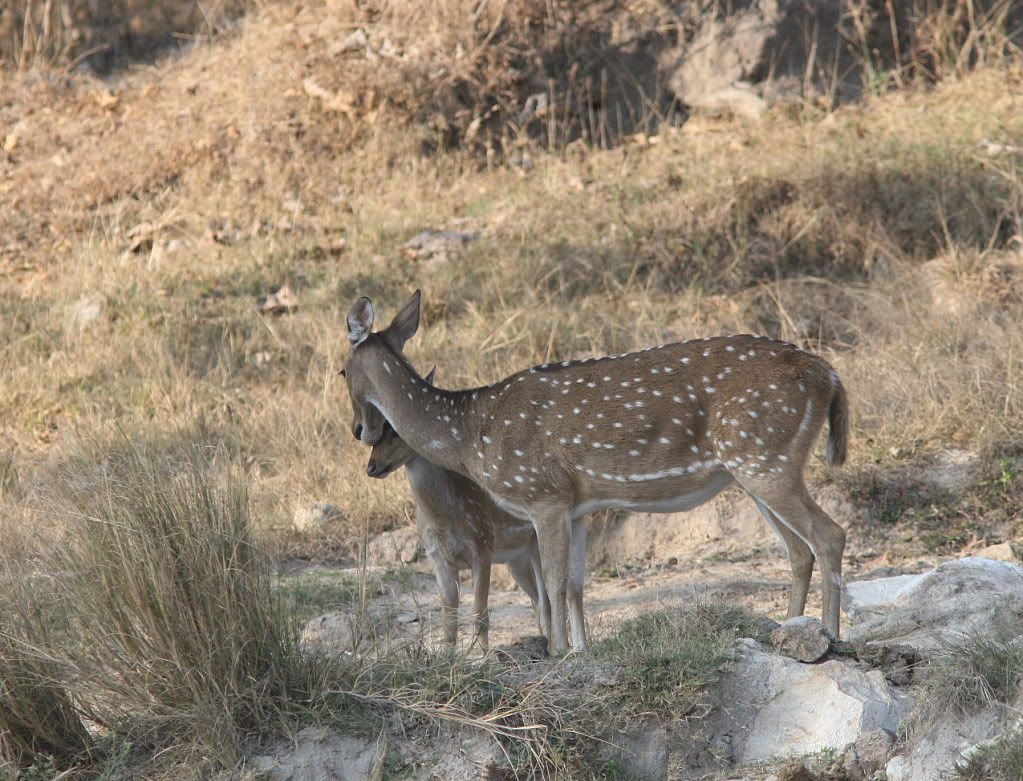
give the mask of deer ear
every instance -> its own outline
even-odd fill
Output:
[[[405,343],[414,336],[418,329],[420,316],[421,290],[416,290],[410,299],[396,315],[385,331],[385,336],[398,353],[403,349]]]
[[[372,302],[367,297],[361,297],[355,302],[347,316],[348,336],[350,342],[354,347],[362,343],[371,333],[374,320],[374,312]]]
[[[425,379],[427,383],[432,385],[437,368],[435,365],[426,376]]]

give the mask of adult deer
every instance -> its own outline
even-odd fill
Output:
[[[368,476],[382,479],[404,466],[416,505],[416,523],[429,558],[434,567],[439,590],[445,642],[453,646],[457,640],[459,591],[458,574],[459,569],[471,569],[473,578],[475,633],[482,647],[488,647],[489,616],[488,603],[492,561],[506,564],[514,580],[531,600],[541,633],[548,636],[550,615],[535,532],[529,521],[514,517],[497,507],[486,492],[465,476],[436,466],[415,452],[387,425],[381,438],[373,447],[367,466]],[[425,380],[432,381],[433,371]]]
[[[636,353],[539,365],[486,387],[457,391],[439,389],[418,376],[401,351],[419,327],[420,295],[418,290],[385,330],[373,334],[374,311],[369,298],[359,298],[346,317],[351,347],[344,370],[353,408],[352,433],[366,443],[377,443],[387,420],[411,448],[437,465],[465,476],[484,488],[503,510],[534,523],[551,607],[551,652],[566,651],[566,596],[571,598],[570,624],[574,647],[586,647],[582,595],[585,566],[585,514],[603,508],[669,512],[695,508],[734,482],[748,492],[788,550],[793,575],[788,615],[802,615],[815,558],[820,562],[823,584],[823,622],[838,637],[841,567],[846,533],[813,501],[804,483],[803,469],[825,421],[829,421],[827,463],[839,466],[847,456],[847,396],[836,372],[824,360],[781,341],[747,335],[717,337],[653,347]]]

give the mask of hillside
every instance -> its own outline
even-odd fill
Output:
[[[349,403],[338,371],[345,351],[344,314],[357,296],[370,295],[386,320],[416,287],[424,291],[424,323],[408,349],[413,364],[449,388],[488,383],[534,363],[609,353],[716,333],[753,332],[789,340],[825,356],[843,376],[852,405],[851,463],[839,473],[812,462],[811,481],[857,509],[846,518],[851,572],[911,571],[997,543],[1023,544],[1023,76],[1017,51],[983,26],[942,65],[919,31],[848,99],[815,89],[771,102],[754,118],[634,97],[664,58],[629,59],[656,31],[681,46],[699,34],[703,7],[682,18],[660,3],[382,4],[286,1],[232,5],[248,12],[213,35],[142,65],[100,68],[0,68],[0,485],[6,555],[46,572],[55,549],[95,507],[65,503],[132,440],[159,459],[204,442],[216,468],[245,480],[257,540],[272,551],[278,568],[356,564],[370,537],[408,524],[413,510],[404,479],[367,479],[367,449],[351,438]],[[775,615],[781,608],[784,562],[774,551],[730,542],[700,549],[700,564],[679,563],[675,549],[636,560],[608,560],[596,578],[612,626],[642,611],[623,597],[622,573],[663,580],[664,591],[681,595],[692,577],[731,599]],[[633,117],[582,91],[602,82],[596,61],[617,77],[639,67],[614,100],[638,107]],[[311,529],[295,522],[315,502],[335,505],[338,511]],[[757,586],[742,585],[746,560],[767,573]],[[650,568],[673,557],[680,579]]]

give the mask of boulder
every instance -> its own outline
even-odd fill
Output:
[[[885,768],[888,781],[933,781],[937,779],[956,777],[955,769],[965,753],[978,743],[999,734],[1002,721],[1000,708],[993,706],[965,717],[952,717],[917,727],[912,731],[907,753],[892,758]]]
[[[317,502],[296,507],[293,513],[292,524],[297,531],[312,531],[323,527],[341,518],[342,514],[341,509],[334,504]]]
[[[778,555],[785,555],[784,547],[767,524],[748,495],[735,487],[724,491],[712,500],[689,511],[676,513],[636,513],[626,516],[598,515],[589,521],[588,546],[588,563],[591,569],[602,565],[635,562],[682,560],[709,554],[729,553],[744,554],[757,547],[773,549]],[[863,521],[864,515],[839,486],[827,485],[815,491],[817,501],[838,523],[848,525]]]
[[[399,609],[395,606],[372,606],[365,609],[354,607],[325,614],[308,621],[300,633],[300,642],[305,648],[332,655],[346,655],[362,653],[384,653],[395,644],[404,645],[420,637],[423,629],[420,615],[415,611]]]
[[[925,654],[938,649],[945,640],[959,638],[966,635],[990,632],[994,626],[1009,625],[1023,621],[1023,566],[976,556],[947,562],[926,573],[848,584],[844,590],[843,607],[852,620],[845,633],[846,640],[857,642],[908,645]]]
[[[67,306],[64,315],[64,328],[68,335],[80,335],[99,319],[107,303],[105,298],[101,295],[85,295]]]
[[[734,669],[723,678],[720,694],[721,710],[715,749],[736,764],[742,765],[769,760],[800,757],[825,750],[842,751],[865,732],[880,729],[895,733],[907,714],[910,704],[907,697],[891,687],[879,670],[865,672],[850,662],[836,660],[810,665],[772,654],[752,640],[740,640],[740,656]]]
[[[659,59],[659,67],[671,91],[680,101],[693,108],[705,109],[730,104],[738,106],[737,115],[756,116],[767,105],[764,98],[801,97],[807,74],[822,66],[825,72],[846,73],[846,68],[832,69],[830,60],[835,56],[844,57],[843,47],[838,45],[838,19],[841,11],[839,3],[806,3],[801,0],[742,0],[722,7],[720,12],[706,14],[693,38],[681,47],[664,50]],[[844,82],[837,85],[842,99],[855,93],[857,84]],[[808,46],[808,30],[813,30],[815,44]]]
[[[770,633],[771,644],[779,654],[807,663],[816,662],[828,652],[831,645],[831,641],[821,621],[815,617],[807,616],[800,616],[788,619]]]
[[[1008,541],[1003,543],[990,545],[976,551],[978,557],[1001,561],[1011,562],[1015,563],[1019,561],[1012,546]]]
[[[366,554],[369,563],[381,565],[394,564],[406,564],[418,561],[423,555],[417,528],[413,526],[407,526],[379,534],[368,542]]]
[[[245,764],[261,778],[270,781],[309,781],[313,779],[331,779],[335,781],[376,781],[383,778],[388,743],[383,733],[377,740],[340,735],[322,727],[307,727],[298,732],[293,741],[280,744],[274,751],[249,758]]]
[[[894,751],[895,743],[891,734],[883,729],[867,731],[858,736],[852,745],[848,747],[840,758],[839,763],[847,781],[869,781],[880,771],[884,770]]]

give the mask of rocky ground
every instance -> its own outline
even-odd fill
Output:
[[[1007,544],[991,546],[972,558],[917,556],[896,541],[887,547],[852,534],[846,558],[843,643],[828,642],[817,620],[821,605],[815,581],[805,620],[788,621],[765,637],[739,641],[735,661],[714,692],[715,707],[696,723],[650,723],[633,733],[608,738],[619,743],[630,778],[822,779],[924,781],[940,777],[1014,723],[1009,708],[990,701],[969,714],[947,714],[938,720],[920,718],[923,673],[929,662],[966,636],[992,636],[1023,618],[1023,570]],[[591,572],[586,593],[590,636],[611,637],[626,620],[661,609],[714,600],[742,605],[764,618],[768,630],[784,617],[789,574],[783,550],[738,495],[727,495],[689,514],[606,518],[593,522],[590,550]],[[435,645],[439,640],[439,612],[431,570],[417,548],[414,529],[406,528],[377,537],[368,548],[372,572],[384,585],[374,590],[365,607],[376,623],[375,641]],[[356,767],[350,751],[356,751],[368,770],[344,778],[370,778],[379,745],[313,730],[293,749],[261,757],[256,764],[275,778],[325,778],[342,755],[346,767]],[[498,778],[502,760],[489,738],[458,733],[438,742],[400,750],[424,756],[415,778]],[[542,655],[529,602],[497,566],[491,593],[491,644],[498,652]],[[353,647],[353,610],[348,608],[314,617],[303,632],[306,643],[336,651]],[[364,578],[360,570],[296,565],[289,578]],[[840,491],[823,490],[820,501],[839,517],[848,510]],[[471,585],[463,582],[462,641],[469,643]],[[402,577],[384,576],[400,566]],[[586,666],[585,655],[569,663]]]

